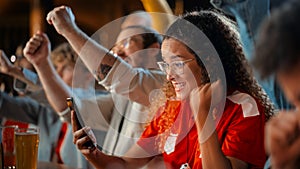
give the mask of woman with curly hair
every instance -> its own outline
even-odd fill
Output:
[[[251,74],[250,69],[244,56],[234,25],[225,17],[215,12],[208,11],[190,13],[176,20],[169,28],[162,44],[162,50],[163,62],[158,62],[161,69],[167,76],[167,84],[164,89],[166,93],[163,99],[157,98],[154,106],[160,105],[159,109],[150,107],[157,112],[154,118],[147,127],[135,146],[130,149],[126,156],[120,157],[107,156],[98,149],[87,148],[84,143],[90,140],[83,130],[74,131],[74,142],[87,159],[98,168],[139,168],[147,163],[156,156],[163,156],[165,168],[207,168],[212,169],[223,168],[262,168],[266,159],[264,147],[264,123],[273,113],[273,107],[267,97]],[[76,130],[75,116],[73,112],[73,125]]]

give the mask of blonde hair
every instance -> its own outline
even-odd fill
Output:
[[[67,61],[68,64],[74,66],[78,58],[78,56],[77,54],[70,45],[69,43],[62,43],[62,44],[55,48],[51,53],[51,59],[54,64],[60,63],[66,61]]]

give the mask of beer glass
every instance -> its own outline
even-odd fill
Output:
[[[10,125],[12,126],[2,126],[0,127],[1,133],[1,149],[2,160],[1,167],[3,167],[5,169],[15,169],[16,165],[16,159],[14,149],[14,131],[17,126],[16,126]]]
[[[39,140],[39,128],[37,127],[32,127],[30,128],[16,128],[15,131],[15,140],[16,160],[16,165],[17,169],[36,169],[37,167],[38,150]]]

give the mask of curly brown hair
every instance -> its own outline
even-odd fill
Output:
[[[226,82],[222,82],[227,88],[227,93],[237,90],[247,93],[253,97],[263,106],[266,119],[267,121],[273,114],[274,108],[268,97],[256,80],[253,75],[250,67],[244,55],[235,24],[223,15],[215,11],[210,11],[204,10],[202,11],[189,13],[177,19],[170,27],[167,32],[165,39],[174,38],[179,40],[184,43],[189,50],[195,57],[200,67],[205,70],[201,80],[204,83],[212,82],[220,78],[217,74],[215,78],[212,78],[212,74],[217,72],[220,68],[215,65],[215,61],[216,55],[212,55],[213,51],[208,48],[208,42],[204,39],[201,44],[195,42],[199,42],[199,37],[194,35],[199,34],[199,28],[210,42],[219,56],[225,73]],[[168,115],[166,110],[161,115],[158,125],[164,126],[159,129],[158,133],[160,134],[157,138],[158,149],[163,152],[163,147],[170,132],[169,130],[174,122],[175,118]],[[191,25],[197,26],[198,30],[189,29]],[[205,68],[203,62],[208,62],[208,67],[206,63],[205,64]]]

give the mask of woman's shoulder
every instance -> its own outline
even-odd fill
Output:
[[[244,118],[245,117],[250,117],[260,115],[260,107],[258,103],[254,97],[247,93],[236,90],[231,94],[227,96],[227,102],[231,102],[231,105],[241,106]]]

